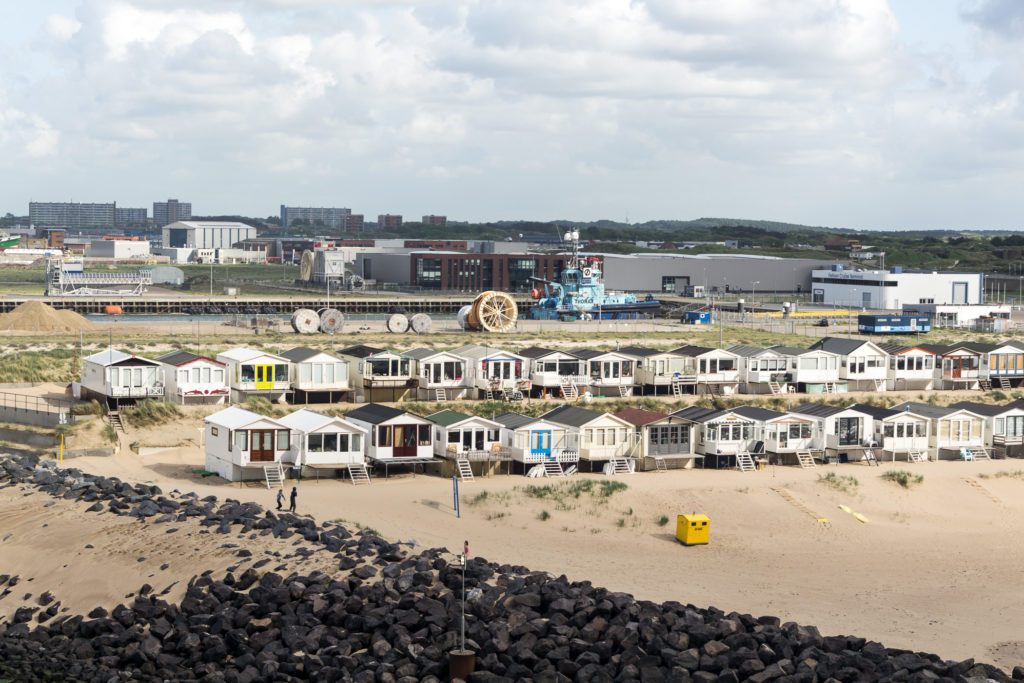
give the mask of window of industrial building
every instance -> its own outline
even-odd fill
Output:
[[[676,292],[676,276],[662,276],[661,281],[661,291],[666,292]]]
[[[532,258],[517,258],[509,260],[509,289],[512,291],[527,291],[532,288],[533,284],[531,277],[537,276],[537,260]]]
[[[422,288],[431,289],[439,289],[441,285],[442,266],[440,258],[421,258],[417,259],[416,270],[416,284]]]

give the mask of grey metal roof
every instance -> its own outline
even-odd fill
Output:
[[[318,355],[323,354],[333,357],[329,352],[313,349],[306,347],[296,347],[278,354],[282,357],[297,363],[305,361]]]
[[[929,418],[941,418],[957,410],[946,406],[938,406],[922,402],[907,401],[894,405],[891,409],[896,412],[909,412]]]
[[[842,355],[848,355],[869,342],[859,339],[852,339],[833,337],[826,337],[814,343],[810,348],[813,349],[819,349]]]
[[[371,424],[378,424],[393,418],[407,413],[407,411],[375,403],[371,403],[348,412],[345,416],[346,418],[359,420]]]
[[[684,356],[694,357],[717,350],[709,347],[704,347],[693,345],[686,345],[672,350],[671,353]]]
[[[362,345],[355,345],[340,350],[338,353],[358,358],[363,358],[383,352],[384,349]]]
[[[501,424],[507,428],[514,430],[526,425],[537,422],[539,418],[535,418],[517,413],[511,412],[494,417],[493,420]]]
[[[580,427],[592,421],[605,415],[605,413],[588,409],[567,405],[561,405],[541,415],[541,419],[543,419],[565,425],[576,427]]]
[[[950,408],[967,410],[976,414],[987,416],[996,416],[1012,410],[1018,410],[1022,407],[1013,403],[1005,405],[987,404],[969,401],[960,401],[949,406]]]
[[[423,360],[428,358],[446,353],[453,356],[459,356],[455,352],[441,351],[425,347],[416,347],[402,352],[402,355],[410,357],[419,360]]]
[[[743,357],[753,357],[766,351],[767,349],[763,347],[740,345],[736,345],[726,349],[730,352]]]
[[[817,403],[807,403],[796,406],[788,411],[790,412],[819,417],[828,417],[848,409],[848,406],[833,406]]]
[[[657,355],[670,354],[669,352],[642,346],[629,345],[618,349],[619,352],[634,356],[643,358]]]
[[[793,356],[802,356],[820,349],[791,347],[782,345],[775,345],[767,348],[767,350],[776,352],[782,355]]]
[[[756,420],[765,421],[785,416],[785,413],[764,408],[743,405],[727,410],[721,411],[728,414],[729,412]]]
[[[849,408],[870,416],[876,419],[884,419],[899,414],[899,411],[872,405],[855,403],[847,407]]]
[[[624,353],[619,350],[601,350],[589,348],[582,348],[580,349],[574,349],[569,352],[572,354],[581,359],[588,360],[611,353]]]
[[[154,366],[159,364],[155,361],[116,350],[109,349],[90,355],[82,360],[106,367],[107,366],[126,364],[129,365],[145,365]]]
[[[198,360],[205,360],[220,365],[225,366],[223,362],[204,356],[198,355],[194,353],[182,350],[178,350],[159,356],[154,360],[168,365],[179,366]]]
[[[531,346],[518,351],[519,355],[527,358],[536,359],[555,354],[563,354],[571,357],[578,358],[579,356],[574,352],[565,350],[544,348],[545,347]]]
[[[721,411],[714,409],[703,408],[695,405],[691,405],[678,411],[671,413],[671,416],[690,420],[696,422],[704,422],[721,413]]]

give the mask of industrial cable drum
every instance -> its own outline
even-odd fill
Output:
[[[309,309],[302,308],[295,311],[291,317],[291,324],[294,330],[301,334],[309,334],[316,333],[320,327],[320,318],[316,311]]]
[[[318,311],[319,321],[319,328],[321,332],[328,333],[337,333],[341,332],[344,322],[344,317],[342,313],[336,309],[332,308],[325,308]]]
[[[396,333],[404,333],[408,331],[410,324],[409,318],[403,313],[392,313],[386,321],[386,327],[389,332]]]
[[[313,279],[315,257],[312,251],[307,250],[302,253],[300,264],[300,279],[307,282]]]
[[[410,320],[410,326],[414,332],[422,334],[430,332],[432,327],[432,320],[428,314],[424,313],[415,313]]]
[[[465,330],[469,330],[468,317],[472,307],[471,305],[465,305],[459,309],[456,318],[461,329]]]
[[[513,298],[508,293],[499,291],[487,291],[480,294],[474,301],[467,316],[467,329],[494,332],[506,332],[514,327],[518,317],[518,308]]]

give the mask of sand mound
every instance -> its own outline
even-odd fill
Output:
[[[0,315],[0,330],[13,330],[48,333],[67,333],[83,331],[93,331],[97,329],[95,325],[79,314],[69,310],[58,310],[40,301],[33,300],[23,303],[8,313]]]

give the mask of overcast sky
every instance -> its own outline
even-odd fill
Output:
[[[1024,187],[1024,119],[1020,94],[1024,76],[1024,3],[1019,0],[367,0],[48,0],[5,3],[0,62],[0,212],[27,213],[29,201],[116,201],[119,206],[147,206],[170,197],[192,202],[194,214],[275,215],[280,204],[348,207],[374,221],[378,213],[443,214],[454,220],[575,219],[647,220],[734,217],[855,228],[1023,228],[1020,196]]]

